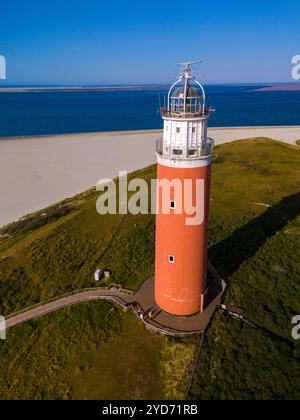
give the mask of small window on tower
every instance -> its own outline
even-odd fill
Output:
[[[192,133],[196,133],[196,128],[194,126],[192,129]]]
[[[180,133],[180,127],[177,127],[176,130],[177,133]]]
[[[169,256],[169,262],[170,264],[174,264],[175,262],[175,257],[173,256]]]
[[[174,210],[176,209],[176,205],[175,201],[171,201],[170,204],[170,208]]]

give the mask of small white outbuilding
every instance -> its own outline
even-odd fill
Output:
[[[97,269],[95,273],[95,281],[97,282],[101,281],[102,275],[102,271],[98,269]]]

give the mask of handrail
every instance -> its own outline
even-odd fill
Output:
[[[184,331],[178,330],[168,327],[162,325],[158,322],[151,319],[147,320],[140,317],[136,310],[134,310],[134,312],[137,318],[141,321],[142,321],[146,328],[150,329],[158,333],[165,335],[181,337],[188,336],[193,336],[202,334],[202,331],[195,331],[197,330],[189,331]]]
[[[17,316],[21,315],[49,304],[55,302],[59,301],[78,294],[83,294],[91,292],[104,291],[113,291],[115,288],[120,293],[131,295],[133,295],[133,292],[129,290],[125,289],[117,289],[117,288],[113,286],[114,287],[106,287],[88,288],[75,290],[59,296],[54,297],[31,306],[15,312],[5,317],[6,321]]]
[[[147,328],[161,334],[180,337],[187,336],[199,335],[202,331],[182,331],[174,329],[169,327],[165,327],[158,322],[151,319],[147,320],[140,317],[137,310],[135,309],[136,303],[135,301],[129,301],[123,300],[121,296],[112,294],[105,296],[101,296],[102,299],[106,299],[108,298],[114,301],[120,305],[124,307],[132,307],[134,313],[138,319],[142,321]],[[48,300],[24,309],[9,315],[5,318],[8,320],[27,313],[33,310],[47,305],[53,302],[58,302],[62,300],[75,295],[84,294],[91,292],[102,291],[102,292],[109,291],[114,291],[114,287],[100,287],[98,288],[93,288],[79,289],[57,297]],[[128,294],[133,295],[132,291],[125,289],[117,289],[116,291],[120,293],[125,292]]]
[[[190,146],[177,146],[170,144],[166,142],[162,139],[158,140],[156,148],[157,154],[164,157],[175,159],[187,159],[192,160],[194,159],[205,158],[212,155],[214,146],[214,140],[210,138],[207,138],[206,142],[200,145]],[[178,154],[178,151],[180,151],[183,153]],[[176,151],[176,153],[173,152]]]
[[[204,329],[183,331],[172,327],[163,325],[155,319],[148,317],[138,301],[135,300],[135,293],[131,290],[123,289],[121,285],[112,283],[109,287],[95,287],[75,290],[59,296],[51,298],[46,301],[37,304],[11,314],[6,317],[7,321],[11,320],[39,308],[47,307],[49,308],[44,308],[44,312],[36,312],[27,316],[22,319],[17,319],[10,322],[9,328],[29,320],[42,316],[59,309],[77,304],[86,300],[87,301],[99,299],[107,300],[109,299],[124,308],[132,308],[135,316],[144,324],[146,328],[161,334],[176,337],[194,336],[202,334]],[[83,295],[77,299],[62,302],[63,300],[75,295]],[[56,301],[59,304],[55,307],[49,306],[48,305]],[[214,270],[212,265],[210,263],[210,270]],[[84,295],[90,293],[85,300]],[[222,279],[223,287],[226,285]],[[144,316],[145,317],[141,317],[141,310]],[[210,316],[209,323],[212,318]]]
[[[199,118],[206,117],[210,115],[214,112],[213,108],[209,107],[208,109],[207,107],[195,112],[179,112],[173,111],[167,108],[161,108],[160,112],[161,112],[162,117],[179,119],[184,118]]]

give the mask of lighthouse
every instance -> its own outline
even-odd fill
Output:
[[[192,65],[199,62],[180,63],[181,71],[178,79],[172,86],[168,94],[166,106],[160,110],[164,123],[163,139],[158,142],[157,149],[157,200],[155,278],[155,301],[159,308],[172,315],[183,316],[189,316],[201,312],[205,309],[209,286],[207,282],[208,248],[208,225],[212,155],[214,143],[207,135],[207,124],[212,111],[206,104],[206,96],[203,86],[192,74]],[[188,210],[184,204],[189,201],[193,202]],[[164,186],[169,185],[169,190]],[[166,199],[168,211],[166,211]]]

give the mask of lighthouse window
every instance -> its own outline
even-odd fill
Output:
[[[174,264],[175,262],[175,257],[173,256],[169,256],[169,262],[170,264]]]
[[[196,128],[194,126],[192,129],[193,134],[194,133],[196,133]]]
[[[175,201],[171,201],[170,204],[170,208],[174,210],[175,208],[176,210],[176,205]]]
[[[180,133],[180,127],[177,127],[176,130],[177,133]]]

